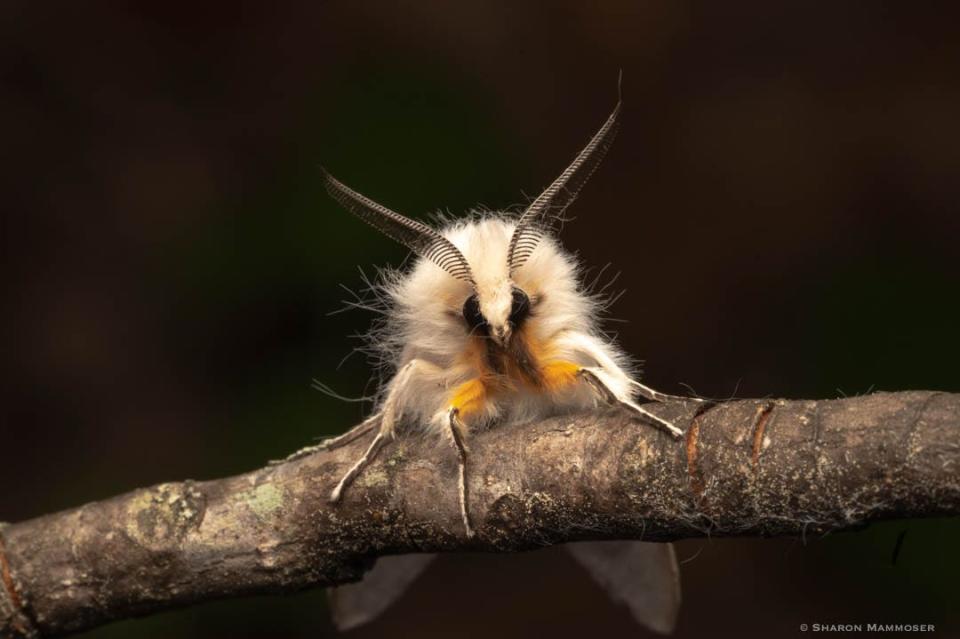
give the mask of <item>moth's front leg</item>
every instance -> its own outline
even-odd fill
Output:
[[[683,436],[683,431],[670,422],[658,416],[635,403],[628,393],[617,391],[615,382],[604,369],[597,367],[584,367],[579,369],[578,375],[584,382],[588,384],[601,399],[607,403],[621,406],[638,415],[664,428],[669,434],[678,439]]]
[[[577,332],[566,333],[562,340],[564,346],[590,360],[594,361],[597,367],[607,374],[616,385],[626,384],[637,394],[648,400],[660,402],[677,401],[692,401],[700,403],[709,401],[701,398],[672,395],[658,391],[647,386],[634,379],[620,367],[610,354],[609,349],[602,341],[593,336]]]
[[[479,379],[474,379],[457,386],[452,393],[444,415],[440,417],[444,424],[458,458],[458,493],[461,515],[467,537],[474,537],[474,532],[469,514],[469,493],[467,489],[467,472],[468,450],[465,441],[467,430],[465,421],[486,411],[489,394],[485,384]]]
[[[583,382],[604,402],[611,405],[620,406],[662,427],[675,437],[682,437],[682,431],[670,422],[659,417],[636,404],[628,390],[627,377],[619,381],[601,367],[597,366],[589,367],[567,361],[553,361],[544,366],[542,372],[545,386],[548,391],[555,393],[561,393],[576,383]]]
[[[429,369],[435,369],[435,366],[423,360],[414,359],[403,366],[389,384],[387,396],[380,411],[358,427],[358,430],[369,422],[372,428],[375,418],[380,422],[376,435],[362,455],[343,476],[331,493],[330,501],[334,503],[339,502],[344,491],[376,455],[385,442],[387,437],[393,437],[397,423],[401,418],[411,385]],[[334,441],[326,445],[331,448],[338,442]],[[351,435],[352,431],[341,437],[346,438]]]

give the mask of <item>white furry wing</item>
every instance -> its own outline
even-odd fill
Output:
[[[674,629],[681,601],[679,571],[673,545],[668,543],[625,541],[606,542],[582,542],[567,544],[567,549],[614,601],[626,604],[635,620],[645,627],[662,634],[671,634]]]
[[[368,623],[380,615],[396,601],[420,575],[437,556],[425,553],[388,556],[379,558],[372,569],[358,582],[330,588],[327,591],[332,620],[338,630],[343,631]]]

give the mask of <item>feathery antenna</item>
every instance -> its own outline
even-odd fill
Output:
[[[350,212],[385,235],[409,248],[415,254],[433,262],[457,279],[474,284],[469,264],[459,249],[437,231],[422,223],[408,218],[377,203],[348,187],[335,179],[325,168],[320,167],[326,189],[329,195]]]
[[[613,111],[604,124],[561,175],[530,204],[519,219],[509,245],[508,262],[511,272],[523,265],[533,252],[543,235],[551,230],[553,221],[557,217],[550,214],[554,210],[561,212],[575,199],[580,190],[599,165],[612,144],[619,127],[619,118],[622,101],[620,87],[622,71],[618,80],[618,101]]]

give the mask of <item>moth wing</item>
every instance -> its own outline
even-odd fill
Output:
[[[615,602],[626,604],[635,620],[645,627],[662,634],[673,633],[681,601],[679,571],[673,544],[663,543],[627,541],[607,542],[580,542],[567,544],[566,548]]]
[[[328,599],[332,620],[338,630],[343,631],[368,623],[380,615],[392,605],[422,573],[435,558],[436,554],[407,554],[379,557],[372,569],[365,574],[361,581],[327,589]]]

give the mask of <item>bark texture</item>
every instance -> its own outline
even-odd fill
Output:
[[[649,405],[652,411],[688,428],[682,441],[619,413],[569,415],[521,426],[507,425],[471,436],[468,475],[476,539],[467,541],[458,511],[455,454],[446,442],[420,437],[401,437],[389,444],[334,507],[326,500],[331,489],[367,441],[215,481],[166,483],[0,528],[0,637],[57,637],[119,619],[215,598],[265,592],[278,593],[357,580],[376,555],[422,551],[513,551],[576,540],[623,539],[670,540],[707,535],[800,535],[855,528],[878,519],[960,514],[960,394],[901,392],[825,401],[737,400],[704,407],[692,404]]]

